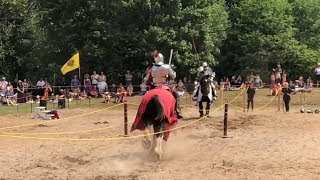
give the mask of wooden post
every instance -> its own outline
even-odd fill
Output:
[[[245,87],[245,89],[243,93],[243,112],[247,111],[246,110],[246,93],[247,87]]]
[[[128,121],[127,106],[127,100],[125,100],[124,103],[124,135],[127,136],[128,134]]]
[[[277,94],[278,98],[278,111],[282,110],[281,109],[281,93],[280,92]]]
[[[225,89],[221,88],[221,106],[224,102],[224,90]]]
[[[31,94],[30,96],[31,102],[30,101],[31,107],[31,113],[33,113],[33,104],[32,106],[33,102],[33,98]]]
[[[225,104],[224,119],[224,133],[223,134],[225,138],[227,136],[227,132],[228,122],[227,123],[228,117],[228,101],[226,101]]]

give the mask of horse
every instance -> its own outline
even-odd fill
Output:
[[[213,102],[216,98],[216,93],[215,86],[212,82],[212,77],[209,75],[203,75],[200,79],[200,80],[193,94],[193,99],[198,102],[195,104],[198,105],[199,109],[200,117],[202,117],[204,116],[203,109],[203,102],[206,102],[206,116],[209,116],[210,107]]]
[[[145,149],[149,150],[149,155],[160,161],[162,157],[162,139],[167,141],[169,136],[170,130],[177,126],[177,115],[175,111],[175,105],[176,101],[170,90],[167,86],[160,86],[147,92],[143,97],[141,102],[134,122],[131,128],[131,132],[137,129],[143,131],[144,131],[145,135],[142,144]],[[152,141],[148,135],[150,130],[152,126],[154,133]]]

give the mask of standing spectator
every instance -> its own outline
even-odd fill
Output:
[[[99,75],[95,72],[97,71],[93,71],[93,74],[91,76],[91,85],[93,86],[97,86],[98,82]]]
[[[247,112],[249,111],[249,107],[251,103],[251,108],[253,112],[253,105],[254,107],[253,102],[253,101],[255,93],[255,88],[253,83],[249,83],[249,86],[247,90]]]
[[[256,74],[255,79],[255,87],[259,88],[263,86],[263,83],[259,75],[260,74]]]
[[[319,87],[320,77],[320,63],[317,63],[317,67],[315,69],[315,74],[316,78],[317,88]]]
[[[272,72],[271,77],[270,75],[270,80],[271,86],[275,85],[276,83],[276,79],[275,72]]]
[[[21,80],[19,80],[17,86],[17,103],[26,103],[25,90],[23,84]]]
[[[128,69],[127,72],[125,75],[126,86],[127,85],[132,84],[133,77],[130,71]]]
[[[43,78],[39,78],[41,79],[37,82],[36,86],[39,88],[43,88],[45,85],[45,80],[44,82]]]
[[[74,77],[71,81],[70,85],[71,85],[72,92],[78,95],[79,95],[80,91],[80,82],[77,75],[74,75]]]
[[[283,70],[282,77],[282,84],[285,82],[287,82],[287,74],[285,70]]]
[[[86,74],[84,77],[84,91],[87,95],[91,92],[92,86],[89,74]]]
[[[100,76],[98,78],[98,83],[97,87],[98,85],[99,94],[103,94],[104,91],[108,89],[107,86],[106,79],[107,81],[107,79],[103,72],[101,72]]]
[[[288,87],[288,83],[286,81],[283,85],[282,91],[283,95],[283,99],[285,106],[286,112],[289,112],[289,105],[291,97],[291,93],[294,92]]]
[[[34,92],[36,96],[39,95],[39,96],[43,96],[44,92],[45,80],[44,82],[43,78],[40,78],[40,79],[37,83],[36,85],[38,89],[37,88],[37,92]]]
[[[276,83],[281,83],[281,80],[283,71],[280,64],[278,64],[276,69],[275,70],[275,75]]]
[[[4,97],[7,91],[7,88],[8,82],[7,82],[5,77],[3,77],[1,83],[1,88],[2,92],[1,92]]]

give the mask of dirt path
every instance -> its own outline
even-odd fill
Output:
[[[140,139],[115,141],[51,141],[45,140],[0,138],[0,179],[143,179],[167,180],[172,179],[281,179],[320,179],[320,116],[316,115],[291,112],[286,114],[271,110],[267,110],[250,113],[244,113],[230,110],[229,138],[221,138],[222,132],[222,111],[212,114],[212,117],[187,128],[181,129],[174,133],[166,144],[164,157],[161,162],[153,162],[146,158]],[[113,110],[98,113],[73,120],[47,124],[43,126],[31,126],[16,130],[12,129],[5,132],[63,132],[102,128],[122,123],[122,111]],[[51,137],[94,138],[119,135],[123,133],[123,127],[119,126],[105,130],[87,133],[62,135],[43,135],[40,137]],[[0,122],[6,126],[34,122],[28,116],[24,117],[7,116],[0,119]],[[191,118],[180,122],[180,124],[188,123],[195,119],[198,115],[195,109],[189,108],[184,116]],[[91,111],[79,109],[62,113],[66,116]],[[130,121],[135,117],[135,111],[129,111]],[[139,131],[132,134],[141,134]]]

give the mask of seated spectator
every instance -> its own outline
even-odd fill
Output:
[[[110,92],[112,97],[115,98],[117,93],[117,88],[115,84],[112,84],[111,87]]]
[[[123,102],[124,101],[127,94],[127,93],[124,87],[120,86],[119,86],[117,90],[116,97],[115,96],[115,101],[116,103]]]
[[[86,90],[83,90],[79,95],[79,100],[83,100],[87,98],[88,96]]]
[[[102,95],[104,99],[103,103],[110,103],[111,99],[111,93],[110,92],[106,92]]]
[[[93,97],[98,97],[98,91],[97,86],[93,86],[93,87],[90,92],[90,95]]]
[[[145,82],[143,82],[140,86],[141,95],[144,95],[147,91],[147,86]]]

